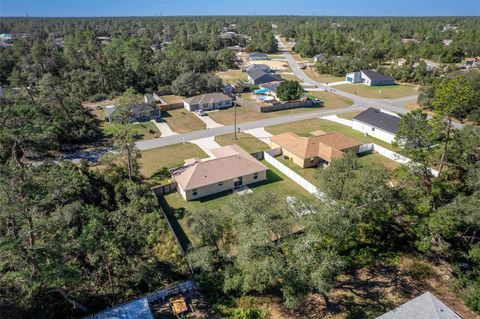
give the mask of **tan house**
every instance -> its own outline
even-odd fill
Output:
[[[271,148],[281,148],[283,156],[289,158],[297,165],[303,168],[315,167],[321,164],[329,164],[332,160],[341,158],[345,152],[350,151],[357,153],[362,143],[341,133],[335,132],[326,133],[322,131],[314,131],[310,137],[302,137],[290,132],[277,135],[271,138]]]
[[[234,188],[266,180],[267,167],[253,157],[237,145],[230,145],[219,148],[210,151],[214,157],[206,159],[201,159],[195,158],[186,160],[184,166],[171,172],[173,180],[177,183],[178,191],[185,200],[192,200],[222,192],[234,189]]]

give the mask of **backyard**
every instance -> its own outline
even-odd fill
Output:
[[[264,143],[255,137],[249,134],[242,132],[236,134],[238,139],[234,140],[234,133],[217,136],[215,137],[215,141],[222,146],[230,145],[235,144],[239,146],[249,153],[253,153],[263,151],[269,149],[268,145]]]
[[[335,85],[335,89],[341,90],[349,93],[356,94],[360,96],[370,98],[387,99],[391,99],[403,97],[410,96],[418,94],[417,86],[409,84],[402,84],[387,86],[370,86],[362,84],[342,84],[340,85]]]
[[[205,123],[198,119],[194,114],[190,112],[185,109],[181,108],[182,109],[171,110],[162,112],[162,118],[173,131],[179,133],[185,133],[205,129],[206,127]]]
[[[176,192],[171,194],[167,195],[159,200],[165,212],[171,221],[173,221],[172,225],[182,241],[182,245],[188,246],[189,243],[198,244],[198,240],[188,227],[188,217],[193,213],[201,209],[221,210],[228,202],[231,196],[238,196],[230,192],[226,192],[206,197],[198,200],[190,201],[186,201]],[[303,189],[266,162],[262,161],[269,169],[267,172],[267,180],[247,186],[254,192],[245,196],[255,196],[267,192],[275,192],[279,198],[285,198],[288,196],[294,196],[306,202],[311,203],[315,201],[313,197]]]
[[[183,144],[176,144],[144,151],[141,152],[141,158],[138,159],[141,175],[148,178],[153,174],[164,167],[169,168],[177,167],[183,165],[184,160],[195,157],[202,158],[206,158],[209,156],[201,150],[197,145],[189,143]]]

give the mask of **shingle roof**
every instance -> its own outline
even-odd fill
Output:
[[[237,145],[231,145],[211,150],[215,158],[200,160],[193,160],[188,162],[189,164],[177,170],[172,172],[172,177],[182,189],[187,190],[193,189],[204,186],[209,185],[239,177],[267,170],[267,167],[253,157]]]
[[[232,99],[226,95],[222,93],[209,93],[201,95],[195,96],[183,100],[188,104],[193,105],[205,103],[217,103],[223,101],[231,101]]]
[[[429,292],[427,292],[417,297],[386,313],[376,319],[462,319],[459,315],[449,308]]]
[[[398,129],[401,118],[398,116],[387,113],[379,109],[371,107],[352,118],[357,121],[362,122],[377,128],[391,133],[395,133]]]
[[[255,68],[251,70],[246,73],[254,80],[257,80],[263,78],[264,78],[269,81],[264,81],[267,82],[279,81],[281,80],[281,76],[280,75],[268,73],[263,70],[262,70]]]
[[[303,159],[307,159],[313,157],[319,157],[329,162],[335,159],[341,158],[343,155],[343,151],[362,144],[362,143],[341,133],[335,132],[324,133],[324,132],[317,131],[314,136],[306,137],[302,137],[290,132],[277,135],[272,137],[271,141],[299,157]]]
[[[250,53],[249,57],[267,57],[267,54],[260,52],[254,52]]]
[[[282,82],[280,81],[275,81],[266,83],[260,85],[261,88],[267,89],[275,93],[276,93],[278,88]]]
[[[371,70],[361,70],[362,73],[372,80],[377,81],[389,81],[394,80],[394,78],[390,76],[384,74]]]
[[[248,72],[254,69],[258,69],[263,70],[267,72],[269,72],[271,68],[268,65],[264,64],[251,64],[247,66],[245,70]]]

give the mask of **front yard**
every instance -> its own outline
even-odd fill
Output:
[[[179,133],[185,133],[200,130],[206,129],[206,125],[192,113],[183,108],[179,109],[162,112],[162,118],[173,131]]]
[[[323,101],[324,102],[323,107],[326,108],[336,108],[340,107],[351,106],[353,103],[353,101],[347,98],[335,94],[330,92],[320,91],[308,91],[307,93],[306,91],[306,96],[310,98],[317,98]]]
[[[200,209],[217,210],[222,210],[228,203],[229,199],[233,196],[239,196],[230,192],[226,192],[219,194],[206,197],[198,200],[190,201],[186,201],[176,192],[165,196],[160,201],[161,205],[166,213],[173,222],[175,230],[183,242],[182,244],[198,244],[198,239],[188,226],[188,220],[190,216]],[[267,180],[248,186],[254,193],[242,196],[258,196],[263,193],[268,192],[273,192],[280,198],[286,198],[288,196],[293,196],[304,201],[311,203],[315,201],[313,197],[303,189],[266,162],[262,161],[269,169],[267,173]]]
[[[336,82],[343,81],[346,79],[343,77],[338,77],[328,74],[319,74],[313,67],[309,67],[304,70],[303,70],[306,75],[313,80],[314,80],[321,83],[331,83]]]
[[[253,153],[263,151],[269,149],[268,145],[264,143],[255,137],[249,134],[242,132],[236,134],[238,139],[234,140],[234,133],[217,136],[215,137],[215,141],[222,146],[230,145],[235,144],[239,146],[249,153]]]
[[[336,116],[344,119],[351,120],[354,118],[352,117],[354,117],[360,113],[361,112],[350,112],[346,113],[339,114]]]
[[[364,97],[370,98],[385,99],[391,99],[409,96],[413,95],[418,94],[417,86],[409,84],[401,84],[389,86],[370,86],[363,84],[343,84],[335,86],[333,88],[354,94]]]
[[[197,145],[189,143],[177,144],[153,149],[140,152],[141,156],[138,161],[139,163],[141,176],[148,178],[156,172],[164,167],[168,168],[172,168],[180,166],[184,164],[184,160],[195,157],[202,158],[206,158],[209,156],[200,149]]]

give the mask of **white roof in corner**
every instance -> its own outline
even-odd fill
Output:
[[[462,319],[459,315],[449,308],[433,295],[429,291],[419,296],[384,314],[378,317],[377,319]]]

